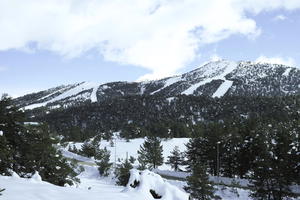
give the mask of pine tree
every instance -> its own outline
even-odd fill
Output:
[[[101,176],[107,176],[109,175],[109,171],[112,165],[112,163],[110,161],[110,151],[107,150],[106,147],[103,149],[101,149],[97,156],[97,159],[101,161],[95,163],[98,165],[98,169]]]
[[[29,177],[37,171],[41,174],[42,179],[51,183],[62,186],[67,183],[72,185],[74,181],[78,181],[75,177],[77,174],[70,166],[59,150],[55,146],[58,142],[58,140],[54,139],[47,126],[43,124],[39,125],[24,125],[25,117],[24,113],[12,104],[12,100],[6,97],[2,97],[0,103],[0,129],[1,133],[0,140],[0,157],[1,161],[0,168],[0,173],[6,173],[11,170],[12,170],[22,177]]]
[[[120,164],[116,169],[116,172],[115,172],[117,179],[118,179],[116,183],[119,185],[124,186],[126,186],[129,180],[130,176],[130,171],[133,167],[131,163],[126,159],[124,163]]]
[[[91,157],[95,157],[97,153],[98,147],[98,146],[93,144],[90,142],[84,142],[81,147],[81,149],[80,154],[82,155],[90,158]]]
[[[12,152],[11,154],[10,148],[6,139],[5,136],[0,136],[0,174],[4,175],[8,175],[10,174],[8,170],[10,167],[13,161],[12,156]]]
[[[187,187],[185,187],[185,190],[190,193],[190,194],[193,199],[202,200],[220,199],[220,197],[214,194],[215,190],[212,184],[213,183],[209,181],[209,177],[207,173],[207,168],[201,165],[197,165],[192,167],[192,175],[187,177]]]
[[[162,154],[163,150],[160,139],[156,137],[150,136],[151,137],[147,137],[143,144],[143,145],[140,146],[140,150],[138,150],[138,155],[139,153],[138,159],[140,166],[144,167],[148,167],[151,169],[156,168],[161,165],[163,164],[163,158]]]
[[[251,182],[254,189],[251,196],[256,199],[282,199],[292,197],[295,195],[291,191],[290,186],[296,183],[299,179],[299,175],[295,169],[299,166],[294,161],[297,157],[294,157],[295,154],[293,152],[296,148],[293,146],[297,137],[294,131],[289,129],[287,124],[280,124],[272,125],[264,130],[264,136],[258,135],[257,141],[261,143],[260,147],[260,151],[257,155],[256,159],[254,162],[252,181]],[[298,154],[298,162],[299,160],[299,156]]]
[[[168,160],[167,160],[166,164],[170,164],[172,169],[175,169],[173,170],[177,171],[179,170],[179,166],[182,165],[184,158],[183,160],[183,156],[181,152],[180,151],[178,146],[175,146],[173,150],[172,152],[171,150],[171,154],[172,155],[168,156]]]
[[[136,160],[137,159],[132,156],[129,157],[129,162],[132,164],[134,164]]]

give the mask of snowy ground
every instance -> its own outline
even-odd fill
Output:
[[[187,195],[182,187],[186,186],[186,181],[170,180],[162,179],[160,176],[148,171],[143,175],[139,175],[135,171],[134,175],[139,181],[143,182],[142,187],[136,189],[123,187],[115,185],[115,180],[111,177],[104,178],[100,177],[96,166],[93,167],[94,159],[81,156],[67,151],[68,147],[63,150],[64,156],[84,162],[80,164],[86,169],[78,176],[82,182],[76,186],[70,187],[59,187],[46,182],[42,181],[37,177],[30,179],[24,179],[17,176],[0,176],[0,188],[5,188],[5,190],[0,198],[4,200],[63,200],[67,199],[78,200],[82,200],[88,198],[90,200],[98,199],[121,200],[155,200],[149,193],[149,189],[154,189],[164,194],[162,200],[187,200]],[[145,139],[135,139],[128,142],[121,139],[116,139],[116,146],[111,147],[110,142],[105,141],[101,141],[101,148],[106,147],[111,151],[111,161],[115,161],[115,152],[117,159],[125,159],[127,155],[137,157],[137,151]],[[225,200],[249,199],[250,190],[239,188],[232,188],[224,186],[216,186],[217,190],[216,194]],[[163,153],[165,160],[175,146],[179,146],[180,151],[185,151],[185,144],[190,139],[186,138],[176,138],[162,141],[164,152]],[[184,173],[171,172],[169,165],[163,165],[157,172],[161,174],[180,177],[184,178],[188,174]],[[76,147],[79,148],[83,143],[75,143]],[[241,185],[246,184],[246,180],[240,180]],[[222,178],[221,182],[228,182],[227,178]]]
[[[0,199],[7,200],[64,200],[68,199],[77,200],[82,200],[88,198],[90,200],[108,199],[113,200],[130,200],[134,199],[139,200],[144,200],[143,196],[133,193],[127,194],[126,192],[122,192],[124,189],[124,187],[115,186],[110,179],[103,179],[99,178],[97,169],[95,167],[85,166],[86,171],[80,176],[81,182],[77,187],[59,187],[43,181],[39,181],[30,179],[26,179],[15,177],[10,177],[0,176],[0,187],[6,189]]]
[[[107,199],[112,200],[155,200],[149,193],[149,188],[153,188],[165,195],[161,200],[187,200],[188,196],[182,188],[187,184],[182,181],[165,180],[160,178],[158,175],[152,175],[150,171],[150,176],[144,177],[142,187],[136,189],[132,188],[128,189],[128,188],[114,185],[115,181],[111,178],[101,178],[96,167],[94,166],[84,166],[85,170],[79,177],[81,181],[79,185],[72,187],[61,187],[42,181],[37,178],[29,179],[20,178],[16,176],[0,176],[0,188],[4,188],[6,189],[1,197],[4,200],[64,200],[68,199],[77,200],[82,200],[87,198],[91,200]],[[229,187],[219,187],[217,193],[223,199],[227,200],[244,199],[248,199],[249,191],[241,189],[237,189],[237,193],[234,193]],[[141,178],[139,179],[142,184]],[[154,178],[150,177],[154,176]]]
[[[105,147],[111,152],[111,156],[110,158],[111,162],[115,162],[115,154],[116,156],[116,160],[120,159],[121,160],[125,160],[128,153],[128,159],[131,155],[132,156],[136,158],[138,157],[137,151],[143,143],[144,142],[144,138],[139,138],[137,139],[133,139],[128,142],[124,139],[116,139],[115,141],[116,145],[112,146],[111,145],[109,141],[103,140],[100,143],[100,148],[104,148]],[[175,146],[178,146],[181,152],[185,151],[187,149],[186,148],[185,144],[189,142],[189,138],[172,138],[174,139],[162,140],[164,162],[166,161],[168,156],[169,156],[171,151],[173,150]],[[69,148],[67,146],[63,152],[64,156],[85,162],[94,162],[94,160],[92,159],[82,157],[67,151],[65,151]],[[170,170],[170,166],[165,164],[161,166],[160,165],[159,169],[164,170]],[[76,148],[80,149],[83,143],[74,143],[76,147]],[[71,147],[73,143],[71,143],[70,142]]]

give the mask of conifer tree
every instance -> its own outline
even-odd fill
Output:
[[[110,151],[107,150],[106,147],[103,149],[101,149],[97,156],[97,159],[101,161],[95,163],[98,165],[98,169],[101,176],[107,176],[109,175],[109,171],[112,165],[112,163],[110,161]]]
[[[179,170],[179,166],[182,165],[184,158],[183,160],[183,156],[181,152],[180,151],[178,146],[175,146],[173,150],[172,152],[171,150],[171,154],[172,155],[168,156],[168,160],[167,160],[166,164],[170,164],[172,169],[175,169],[173,170],[177,171]]]
[[[97,153],[99,147],[90,142],[84,142],[81,147],[81,149],[80,154],[82,155],[90,158],[91,157],[95,157]]]
[[[134,164],[136,160],[136,158],[132,156],[129,157],[129,162],[132,164]]]
[[[127,158],[124,163],[120,164],[116,169],[116,172],[115,172],[117,179],[118,179],[116,183],[119,185],[124,186],[126,186],[129,180],[130,176],[130,171],[133,167],[131,163],[130,163]]]
[[[22,177],[28,177],[36,171],[39,172],[43,180],[62,186],[67,183],[72,186],[73,182],[78,180],[75,177],[77,174],[70,166],[59,150],[54,146],[59,142],[53,138],[47,126],[42,124],[38,125],[24,125],[25,118],[24,113],[15,106],[12,103],[11,99],[3,96],[0,101],[0,129],[1,133],[0,140],[0,164],[0,173],[6,173],[11,170],[12,170]]]
[[[297,137],[294,131],[289,129],[287,124],[280,124],[272,125],[264,130],[265,136],[258,135],[257,139],[260,144],[260,150],[254,163],[252,181],[251,180],[254,190],[251,195],[253,197],[256,199],[282,199],[292,197],[294,196],[290,188],[291,185],[296,184],[297,180],[299,180],[300,176],[294,169],[296,169],[298,165],[293,161],[298,158],[294,156],[293,150],[297,149],[294,145]],[[299,155],[298,160],[299,162]]]
[[[139,157],[138,155],[138,160],[141,166],[144,167],[148,167],[151,169],[156,168],[161,165],[163,164],[163,155],[162,157],[163,148],[161,144],[161,142],[159,138],[151,136],[149,136],[149,138],[148,136],[142,145],[141,145],[139,150],[138,151]]]
[[[185,190],[190,193],[190,194],[193,199],[202,200],[220,199],[220,197],[214,194],[215,190],[212,184],[213,183],[209,181],[209,178],[206,167],[201,165],[196,165],[192,167],[192,175],[187,177],[187,187],[185,187]]]

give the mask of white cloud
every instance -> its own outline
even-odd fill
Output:
[[[64,56],[72,58],[82,55],[92,49],[98,50],[106,60],[127,64],[136,65],[149,69],[154,73],[146,76],[149,78],[165,76],[173,73],[196,58],[196,51],[204,45],[217,42],[234,34],[241,34],[251,38],[260,35],[260,30],[254,20],[246,16],[246,12],[257,13],[277,9],[285,9],[292,10],[300,7],[300,0],[211,0],[207,1],[193,0],[90,0],[83,1],[79,0],[29,0],[25,2],[21,0],[0,0],[0,50],[16,49],[25,50],[43,49],[52,51]]]
[[[281,14],[276,16],[272,19],[275,21],[283,21],[287,19],[288,18],[284,15]]]
[[[281,64],[289,66],[291,66],[295,67],[296,65],[296,63],[294,59],[290,57],[267,57],[263,55],[262,55],[256,59],[256,62],[261,63],[266,63],[277,64]]]
[[[216,53],[214,54],[210,57],[210,61],[217,61],[222,60],[222,57],[221,57],[217,54]]]

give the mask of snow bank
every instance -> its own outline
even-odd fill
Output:
[[[128,192],[133,193],[137,193],[142,195],[147,199],[154,199],[153,194],[154,193],[159,196],[161,196],[160,200],[188,200],[189,195],[181,190],[175,186],[174,186],[167,182],[159,175],[149,171],[150,170],[139,171],[133,168],[130,172],[130,178],[125,191]],[[151,193],[152,190],[152,194]]]
[[[38,172],[36,171],[34,175],[30,178],[31,180],[37,182],[41,182],[42,180],[42,179]]]

